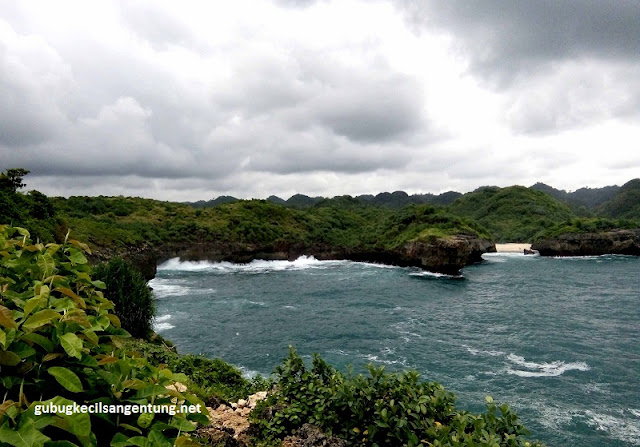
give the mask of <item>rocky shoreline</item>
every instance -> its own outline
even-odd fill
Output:
[[[435,272],[456,275],[464,267],[482,260],[482,254],[497,251],[493,241],[466,235],[456,235],[445,238],[437,238],[427,241],[413,241],[393,250],[377,249],[358,249],[332,246],[325,244],[302,245],[283,242],[270,245],[263,245],[217,242],[187,243],[167,243],[161,246],[151,246],[147,245],[116,252],[107,248],[95,251],[92,257],[92,262],[101,262],[115,256],[121,256],[136,266],[147,280],[154,278],[159,264],[169,259],[179,257],[181,260],[244,263],[257,259],[268,260],[287,260],[292,261],[303,255],[312,256],[320,260],[347,260],[367,262],[374,262],[405,267],[412,266]]]
[[[631,255],[640,256],[640,229],[632,229],[628,230],[613,230],[605,232],[595,233],[574,233],[564,234],[557,237],[543,240],[537,242],[532,245],[532,249],[537,250],[541,256],[595,256],[609,254]]]

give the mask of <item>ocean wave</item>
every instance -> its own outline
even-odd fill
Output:
[[[549,363],[538,363],[527,361],[522,357],[514,354],[508,354],[507,359],[516,365],[524,368],[527,370],[507,368],[507,373],[523,377],[552,377],[561,375],[567,371],[573,370],[584,371],[590,370],[590,367],[584,362],[578,362],[566,363],[563,361],[557,361]]]
[[[435,272],[426,271],[425,269],[420,271],[413,271],[409,273],[409,276],[415,277],[426,278],[438,278],[459,279],[464,279],[463,275],[452,275]]]
[[[377,355],[373,354],[365,354],[359,356],[365,359],[370,362],[376,364],[395,365],[399,365],[405,368],[409,367],[408,366],[406,357],[400,357],[394,360],[381,359]]]
[[[504,252],[498,252],[496,253],[486,253],[482,254],[482,259],[491,263],[502,263],[506,262],[510,259],[535,259],[541,257],[538,253],[530,255],[524,255],[524,253]]]
[[[587,424],[593,427],[597,430],[603,431],[609,434],[613,438],[636,445],[640,445],[640,426],[636,420],[622,416],[622,417],[599,413],[589,410],[584,412],[587,419]]]
[[[234,263],[224,261],[220,262],[202,261],[182,261],[178,258],[173,258],[165,262],[158,266],[158,270],[163,271],[215,272],[220,273],[262,273],[277,272],[293,270],[299,270],[325,268],[332,265],[338,265],[343,264],[347,261],[324,261],[318,260],[312,256],[303,256],[298,257],[295,261],[275,260],[254,260],[249,263],[244,264]]]
[[[184,296],[189,295],[192,291],[189,287],[185,287],[180,285],[165,284],[159,283],[150,283],[154,293],[162,297],[167,296]]]
[[[174,317],[170,314],[165,314],[167,315],[162,315],[154,318],[153,325],[155,331],[157,332],[174,328],[175,326],[169,323],[169,321]]]
[[[463,345],[470,354],[475,356],[478,355],[487,355],[492,357],[503,356],[505,353],[501,351],[493,350],[483,350],[470,347],[466,345]]]

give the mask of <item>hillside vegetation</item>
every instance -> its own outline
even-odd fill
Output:
[[[498,242],[523,242],[535,240],[540,233],[555,226],[556,224],[575,217],[574,213],[564,204],[545,193],[520,186],[513,186],[504,188],[492,187],[482,187],[457,199],[448,209],[451,213],[472,219],[487,228]]]
[[[37,239],[61,241],[70,229],[74,237],[86,241],[92,249],[108,249],[111,254],[123,253],[137,247],[155,245],[189,243],[211,243],[250,247],[273,247],[279,244],[361,251],[393,250],[411,241],[428,241],[460,234],[491,239],[490,234],[479,225],[463,217],[451,215],[445,209],[426,205],[410,205],[400,210],[364,204],[361,200],[346,196],[318,200],[311,208],[299,209],[263,200],[245,200],[223,203],[213,207],[197,208],[184,204],[130,197],[91,197],[49,198],[36,191],[24,195],[15,188],[1,191],[0,199],[5,206],[0,209],[0,222],[32,226]]]

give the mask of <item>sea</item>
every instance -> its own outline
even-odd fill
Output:
[[[486,395],[513,408],[534,438],[556,447],[567,446],[617,447],[640,446],[640,258],[624,256],[572,257],[559,258],[506,254],[485,254],[481,263],[464,268],[460,276],[445,276],[416,269],[347,261],[320,261],[306,255],[294,261],[256,261],[246,264],[168,261],[159,266],[157,277],[150,282],[157,300],[156,331],[174,343],[180,352],[221,358],[239,367],[247,375],[269,375],[287,355],[290,344],[308,361],[314,352],[344,371],[349,365],[366,375],[366,364],[385,365],[387,371],[417,370],[424,381],[437,381],[456,394],[458,408],[476,412],[483,411]]]

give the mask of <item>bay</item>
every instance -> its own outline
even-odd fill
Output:
[[[316,352],[340,369],[351,365],[360,372],[367,363],[384,364],[388,370],[416,369],[424,380],[437,381],[456,394],[459,408],[481,412],[486,394],[514,408],[534,437],[552,446],[640,446],[640,258],[620,256],[572,258],[546,258],[513,254],[484,254],[484,262],[465,268],[461,277],[444,276],[413,269],[343,261],[319,261],[307,256],[294,261],[255,261],[249,264],[169,261],[160,266],[157,277],[151,282],[158,303],[156,330],[176,344],[180,352],[220,357],[240,367],[247,374],[269,374],[286,355],[291,344],[307,359]]]

